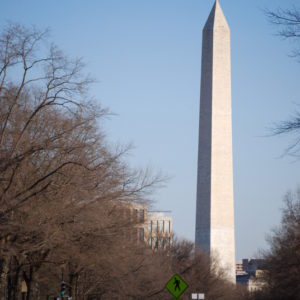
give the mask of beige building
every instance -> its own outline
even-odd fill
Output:
[[[138,242],[136,243],[144,242],[146,241],[145,236],[145,232],[147,228],[145,221],[147,218],[147,207],[145,204],[139,203],[131,203],[129,204],[130,208],[130,214],[129,212],[130,217],[128,217],[134,224],[134,230],[131,229],[131,238],[132,240]]]
[[[134,230],[131,229],[130,234],[130,239],[139,243],[143,242],[148,244],[153,250],[158,249],[168,249],[172,242],[172,218],[171,211],[148,211],[146,204],[138,203],[127,203],[127,206],[129,206],[129,210],[127,210],[127,216],[125,217],[135,223]]]
[[[153,249],[169,249],[172,242],[172,218],[171,211],[147,211],[146,225],[147,225],[145,238],[149,246]]]

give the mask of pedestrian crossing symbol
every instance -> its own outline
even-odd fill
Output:
[[[188,287],[188,284],[177,274],[176,274],[171,277],[171,278],[166,284],[166,286],[165,286],[169,292],[173,295],[175,299],[178,299],[185,291]]]

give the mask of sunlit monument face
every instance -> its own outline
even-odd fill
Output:
[[[233,177],[232,154],[232,128],[231,105],[231,74],[230,51],[230,30],[218,1],[216,1],[205,25],[203,30],[201,84],[200,109],[198,162],[197,197],[196,220],[196,246],[210,255],[217,255],[222,266],[227,268],[228,279],[235,282],[235,254],[234,221]]]

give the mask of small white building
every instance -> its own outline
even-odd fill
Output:
[[[263,283],[261,279],[263,275],[264,261],[265,260],[259,259],[244,259],[242,260],[237,262],[236,265],[236,282],[241,284],[245,286],[246,287],[248,291],[253,292],[262,288],[263,287]]]

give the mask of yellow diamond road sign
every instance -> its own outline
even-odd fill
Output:
[[[188,284],[177,274],[176,274],[166,283],[166,287],[169,292],[173,295],[175,299],[178,299],[185,291],[188,287]]]

